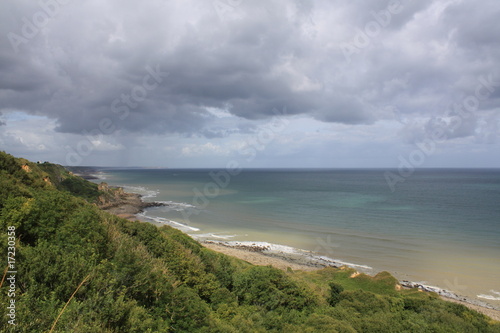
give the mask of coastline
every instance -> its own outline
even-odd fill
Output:
[[[271,248],[269,245],[274,245],[278,247],[284,247],[278,245],[259,242],[234,242],[234,245],[230,242],[202,239],[197,239],[191,235],[188,235],[201,243],[204,247],[248,262],[255,265],[265,266],[270,265],[276,268],[286,271],[289,269],[304,271],[313,271],[322,269],[326,267],[338,267],[345,266],[346,263],[333,261],[329,258],[319,257],[309,253],[292,253]],[[146,202],[142,200],[143,196],[136,193],[132,193],[122,192],[121,199],[111,204],[100,206],[101,209],[119,217],[135,222],[150,223],[139,214],[149,207],[166,206],[167,204],[163,202]],[[435,292],[444,300],[460,304],[483,314],[496,321],[500,321],[500,309],[495,308],[486,303],[464,297],[445,290],[408,281],[400,281],[402,288],[417,288],[424,292]],[[362,269],[365,268],[372,269],[368,266],[354,265]]]

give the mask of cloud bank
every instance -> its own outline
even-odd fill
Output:
[[[114,136],[115,141],[127,136],[176,135],[187,138],[203,138],[207,140],[255,133],[260,123],[276,117],[276,110],[286,109],[286,117],[304,117],[328,125],[367,126],[396,121],[402,125],[395,135],[403,142],[413,142],[423,139],[435,124],[448,124],[457,112],[453,105],[463,103],[468,96],[474,96],[481,79],[490,83],[481,93],[489,93],[456,128],[449,129],[448,139],[472,137],[479,143],[495,143],[499,130],[500,83],[499,2],[494,0],[479,3],[468,0],[432,1],[319,1],[297,0],[251,1],[247,0],[181,1],[148,0],[143,2],[120,1],[20,0],[0,3],[0,111],[4,114],[19,112],[46,118],[52,122],[54,132],[79,136],[97,131],[105,137]],[[0,126],[7,121],[0,116]]]

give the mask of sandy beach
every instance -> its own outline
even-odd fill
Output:
[[[206,241],[199,241],[207,248],[243,260],[255,265],[267,266],[270,265],[274,267],[285,271],[289,269],[304,271],[312,271],[321,269],[329,265],[324,263],[320,263],[311,260],[305,257],[284,253],[270,253],[258,245],[254,246],[250,245],[229,246],[220,242]],[[140,194],[129,193],[123,192],[119,200],[110,205],[101,206],[100,208],[119,217],[127,219],[131,221],[146,222],[141,220],[136,214],[141,212],[148,207],[163,205],[161,203],[151,202],[143,202]],[[500,321],[500,310],[490,308],[479,305],[472,302],[460,300],[460,297],[450,297],[440,296],[444,300],[461,304],[469,308],[479,312],[495,320]]]

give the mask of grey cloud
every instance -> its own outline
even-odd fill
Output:
[[[450,5],[445,11],[443,15],[444,20],[451,30],[454,39],[463,47],[476,51],[475,55],[481,57],[484,53],[478,52],[477,48],[493,48],[490,50],[498,52],[498,35],[500,32],[500,28],[498,24],[498,18],[500,14],[500,9],[497,2],[493,0],[488,0],[480,3],[471,1],[456,2]]]
[[[417,114],[434,117],[439,101],[446,95],[452,100],[464,89],[474,89],[477,75],[498,71],[497,58],[500,48],[495,39],[500,25],[494,18],[500,7],[497,1],[479,5],[466,1],[445,8],[436,27],[425,27],[425,16],[436,1],[405,2],[404,8],[379,35],[348,64],[340,53],[339,42],[351,40],[357,30],[373,19],[373,13],[387,8],[388,1],[323,3],[319,1],[244,1],[234,8],[234,17],[220,18],[211,1],[185,1],[182,5],[151,0],[139,4],[123,1],[71,3],[60,10],[38,35],[19,47],[20,53],[14,54],[6,35],[21,30],[23,17],[29,17],[40,8],[28,2],[3,2],[0,6],[1,31],[0,66],[0,107],[4,112],[15,109],[56,119],[59,132],[79,133],[97,128],[103,118],[110,118],[117,130],[146,133],[176,133],[205,136],[209,138],[228,136],[245,130],[235,122],[221,124],[206,111],[207,107],[225,109],[241,119],[256,120],[275,117],[274,109],[287,108],[289,115],[307,114],[321,121],[351,124],[365,124],[388,118],[386,106],[393,106],[406,116]],[[156,89],[148,90],[146,99],[132,108],[124,119],[112,110],[113,102],[142,84],[148,65],[169,73]],[[490,110],[500,107],[497,90],[481,108]],[[301,30],[306,23],[318,31],[314,36],[305,36]],[[342,22],[332,22],[329,15],[342,18]],[[482,65],[475,67],[474,58]]]

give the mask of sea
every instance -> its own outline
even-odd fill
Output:
[[[127,191],[142,194],[145,201],[163,201],[167,206],[148,208],[140,217],[157,225],[167,224],[179,229],[200,240],[211,240],[236,244],[263,244],[285,252],[301,251],[347,265],[365,273],[373,275],[381,271],[388,271],[397,278],[444,290],[500,308],[500,169],[418,169],[392,186],[386,180],[387,171],[379,169],[254,169],[239,170],[221,169],[134,169],[102,168],[97,172],[108,184],[123,187]],[[394,169],[392,175],[399,175]]]

